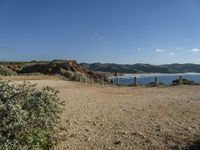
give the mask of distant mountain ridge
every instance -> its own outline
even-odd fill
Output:
[[[177,64],[179,63],[171,64],[157,65],[145,64],[139,63],[131,65],[129,64],[123,64],[105,63],[91,63],[93,64],[85,63],[81,63],[80,65],[85,67],[92,71],[108,72],[115,73],[117,72],[122,73],[180,73],[193,72],[200,73],[200,64],[193,64],[189,63],[185,64]]]

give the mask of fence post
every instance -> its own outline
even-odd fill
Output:
[[[79,81],[78,76],[79,75],[75,74],[75,80],[78,81]]]
[[[134,86],[137,86],[137,77],[134,77]]]
[[[119,82],[118,73],[115,73],[116,78],[117,82],[117,86],[119,86]]]
[[[104,78],[102,76],[101,81],[101,85],[104,85]]]
[[[93,78],[91,78],[90,83],[93,84]]]
[[[158,84],[158,77],[155,77],[155,86],[158,86],[159,82]]]
[[[79,82],[82,82],[82,77],[80,75],[79,79]]]
[[[119,79],[117,75],[117,86],[119,86]]]
[[[179,85],[182,85],[182,76],[179,76]]]

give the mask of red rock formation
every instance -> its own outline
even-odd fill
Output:
[[[9,69],[14,71],[15,72],[16,72],[22,69],[21,65],[17,64],[10,64],[12,65],[8,65],[7,68],[9,68]]]
[[[66,61],[60,60],[55,60],[45,64],[37,64],[30,66],[25,67],[19,72],[22,73],[35,73],[37,72],[47,74],[59,74],[65,76],[66,72],[69,71],[73,72],[74,73],[78,73],[88,78],[88,79],[92,79],[97,80],[99,81],[103,79],[106,82],[108,82],[108,77],[104,74],[96,73],[91,71],[80,65],[74,60],[64,60]]]

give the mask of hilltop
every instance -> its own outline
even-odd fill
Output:
[[[118,72],[121,73],[178,73],[195,72],[200,73],[200,65],[198,64],[176,64],[178,63],[173,64],[155,65],[147,64],[143,64],[139,63],[130,65],[131,64],[123,64],[105,63],[106,64],[100,63],[94,63],[90,64],[86,63],[81,63],[80,65],[85,67],[92,71],[113,72],[112,73]]]
[[[115,72],[122,73],[182,73],[193,72],[200,73],[200,64],[193,64],[189,63],[185,64],[179,64],[177,63],[171,64],[155,65],[138,63],[136,64],[126,64],[104,63],[78,63],[74,60],[54,60],[52,61],[41,61],[19,62],[0,62],[1,70],[4,68],[4,71],[0,71],[5,73],[5,71],[8,72],[8,75],[12,75],[17,73],[21,74],[22,73],[41,73],[50,75],[59,74],[66,76],[70,76],[74,73],[80,73],[86,77],[89,78],[93,78],[97,80],[101,78],[107,78],[105,77],[105,73],[117,73]]]

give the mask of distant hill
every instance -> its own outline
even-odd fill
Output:
[[[200,73],[200,64],[193,64],[189,63],[185,64],[176,64],[178,63],[173,64],[155,65],[138,63],[136,64],[126,64],[104,63],[91,63],[93,64],[85,63],[81,63],[79,64],[74,61],[59,60],[55,60],[53,61],[41,61],[19,62],[0,62],[1,67],[0,70],[0,74],[5,74],[5,72],[7,72],[6,74],[24,73],[31,73],[38,72],[46,74],[55,74],[60,72],[64,73],[69,71],[76,72],[82,72],[84,75],[86,72],[90,73],[86,76],[91,76],[92,72],[104,72],[117,73],[115,72],[122,73],[178,73],[195,72]]]
[[[178,73],[195,72],[200,73],[200,65],[196,64],[171,64],[159,65],[141,64],[140,63],[131,65],[127,64],[119,64],[105,63],[107,64],[95,63],[92,64],[84,63],[79,64],[87,68],[92,71],[110,72],[113,73],[119,72],[120,73]]]
[[[200,73],[200,64],[193,64],[189,63],[187,64],[172,64],[160,65],[160,67],[167,68],[169,69],[169,73],[180,73],[191,72],[195,72]]]

